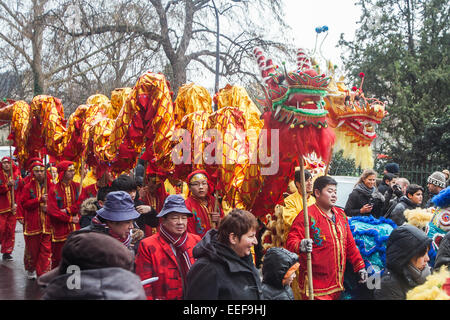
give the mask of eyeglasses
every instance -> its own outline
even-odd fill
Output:
[[[206,182],[193,182],[195,183],[190,183],[191,186],[195,187],[204,186],[208,186],[208,183]]]
[[[176,221],[181,220],[181,221],[185,221],[189,218],[185,215],[179,215],[175,216],[171,216],[167,218],[172,221]]]

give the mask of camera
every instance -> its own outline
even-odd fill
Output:
[[[375,201],[373,197],[370,197],[368,204],[371,206],[374,206]]]
[[[392,186],[393,191],[394,193],[397,197],[401,197],[403,194],[401,187],[398,185],[396,184]]]

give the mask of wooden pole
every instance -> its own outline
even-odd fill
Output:
[[[47,158],[45,154],[44,157],[44,174],[44,194],[48,194],[47,176]],[[50,174],[52,177],[52,170],[50,165]]]
[[[15,214],[14,209],[15,202],[14,189],[15,183],[13,173],[13,167],[12,150],[12,142],[9,146],[10,156],[10,174],[13,184],[11,190],[11,209],[13,213],[14,214]]]
[[[325,176],[327,176],[329,171],[330,164],[332,160],[333,152],[333,145],[331,148],[330,155],[330,159],[326,167],[325,174]]]
[[[300,168],[301,188],[301,192],[303,200],[304,223],[305,233],[305,238],[310,239],[309,221],[307,205],[307,198],[305,181],[305,177],[304,160],[302,155],[300,158]],[[314,300],[313,282],[312,269],[312,260],[311,253],[307,251],[307,267],[308,283],[309,299]]]
[[[78,193],[80,197],[83,187],[83,182],[85,173],[84,166],[84,157],[82,153],[81,159],[80,176],[80,180],[79,193]]]
[[[215,203],[214,212],[219,212],[220,208],[219,210],[219,201],[217,191],[215,191],[214,194],[215,199]],[[214,227],[216,230],[218,227],[218,226],[217,222],[212,222],[211,220],[211,224],[215,226]]]

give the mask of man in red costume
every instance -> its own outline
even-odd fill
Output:
[[[47,201],[48,195],[47,191],[52,187],[51,176],[46,174],[46,169],[41,161],[36,161],[31,164],[30,169],[32,172],[31,179],[23,188],[20,200],[22,204],[23,211],[23,217],[19,220],[23,225],[25,245],[24,264],[28,279],[33,279],[51,270],[51,231],[50,218],[47,214]],[[45,179],[47,179],[47,190],[45,184]]]
[[[50,218],[52,229],[52,268],[56,267],[59,265],[61,257],[61,250],[69,234],[74,231],[80,229],[79,220],[80,220],[78,195],[79,183],[72,181],[75,174],[75,170],[72,161],[62,161],[57,165],[58,175],[58,183],[49,190],[48,201],[48,209],[47,211],[51,218]]]
[[[193,216],[188,219],[188,232],[199,235],[201,238],[205,235],[207,231],[218,226],[220,220],[223,216],[223,212],[218,204],[216,207],[215,197],[212,195],[214,191],[214,187],[205,170],[198,170],[191,173],[187,178],[190,194],[186,201],[186,207],[192,212]]]
[[[152,283],[144,284],[144,289],[149,300],[179,300],[183,299],[185,291],[187,273],[195,261],[192,251],[194,247],[200,240],[199,236],[192,234],[187,231],[187,220],[192,214],[185,206],[184,198],[180,195],[171,195],[166,198],[162,211],[156,216],[162,219],[159,228],[159,232],[142,240],[139,247],[135,262],[136,266],[136,273],[144,281],[157,276],[158,280]]]
[[[303,210],[295,219],[287,238],[286,245],[287,249],[299,255],[300,268],[298,281],[302,300],[309,300],[307,269],[307,252],[311,252],[314,298],[318,300],[337,300],[344,289],[343,280],[347,260],[351,263],[355,272],[359,273],[362,284],[367,280],[367,272],[362,258],[353,238],[346,215],[342,209],[334,206],[337,199],[336,192],[337,182],[329,176],[321,176],[314,181],[313,194],[316,199],[316,203],[308,207],[309,224],[311,239],[305,239],[304,219]]]
[[[162,209],[164,202],[168,195],[164,187],[163,181],[161,178],[164,176],[158,170],[154,170],[154,166],[149,164],[146,169],[146,174],[144,183],[144,187],[140,189],[139,195],[137,195],[138,199],[136,202],[136,210],[142,215],[139,219],[138,225],[144,225],[145,236],[148,237],[157,232],[157,228],[159,224],[159,220],[156,216]]]
[[[19,185],[20,177],[20,172],[15,168],[11,161],[11,158],[7,157],[2,157],[1,164],[2,168],[0,171],[0,237],[1,251],[3,260],[10,261],[14,260],[11,255],[14,248],[15,238],[16,216],[15,217],[16,211],[17,187]],[[14,186],[14,206],[12,203],[12,192]]]

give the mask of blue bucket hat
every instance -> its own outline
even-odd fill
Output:
[[[141,215],[135,210],[133,201],[128,193],[124,191],[114,191],[107,194],[106,199],[102,208],[96,211],[99,216],[107,220],[112,221],[125,221],[137,219]]]
[[[158,218],[166,215],[173,212],[176,213],[183,213],[189,215],[187,216],[192,216],[192,213],[186,207],[184,198],[180,195],[176,194],[177,195],[169,195],[166,199],[164,203],[163,207],[161,211],[157,216]]]

